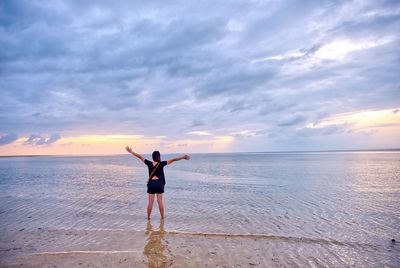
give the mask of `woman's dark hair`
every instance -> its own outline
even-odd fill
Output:
[[[155,151],[152,153],[152,157],[153,161],[160,162],[161,160],[160,152],[159,151]]]

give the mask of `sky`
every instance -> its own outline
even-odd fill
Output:
[[[299,1],[295,0],[263,1],[250,0],[214,1],[34,1],[0,1],[0,155],[55,154],[123,154],[125,145],[130,145],[136,152],[147,153],[157,150],[168,153],[243,152],[400,148],[400,2],[376,0],[366,1]]]

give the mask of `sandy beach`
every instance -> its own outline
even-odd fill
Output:
[[[163,221],[153,220],[147,224],[147,228],[141,232],[109,229],[87,230],[38,229],[32,232],[21,230],[7,237],[1,237],[1,267],[306,267],[347,267],[363,263],[358,257],[363,245],[341,243],[337,241],[308,240],[291,237],[283,237],[259,235],[235,235],[169,232],[163,228]],[[319,254],[315,255],[317,249]]]

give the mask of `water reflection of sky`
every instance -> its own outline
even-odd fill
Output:
[[[164,240],[165,233],[164,226],[164,220],[160,220],[158,230],[154,229],[151,221],[148,221],[146,231],[146,235],[148,236],[146,244],[144,248],[143,253],[147,258],[148,262],[148,267],[153,268],[157,267],[158,268],[166,267],[168,263],[168,252],[169,250]]]
[[[349,162],[349,166],[353,175],[353,189],[358,192],[393,193],[400,193],[400,154],[393,154],[398,158],[394,158],[393,155],[388,154],[374,155],[361,155],[353,156],[358,158],[357,161],[353,161]]]
[[[398,233],[400,227],[398,204],[400,200],[399,192],[400,154],[362,153],[323,153],[319,154],[196,155],[190,160],[165,167],[166,181],[165,206],[168,219],[165,223],[167,230],[189,232],[256,233],[287,236],[320,238],[344,241],[367,241],[372,244],[384,244],[394,233]],[[143,163],[128,156],[100,157],[0,159],[0,185],[3,195],[0,199],[1,209],[5,211],[0,219],[0,223],[8,229],[16,230],[30,226],[58,228],[114,228],[131,230],[144,230],[147,224],[146,215],[147,196],[146,191],[147,170]],[[150,241],[163,236],[151,227],[148,232],[155,235]]]

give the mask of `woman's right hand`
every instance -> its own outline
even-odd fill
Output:
[[[128,146],[125,147],[125,148],[127,152],[132,153],[132,149]]]

